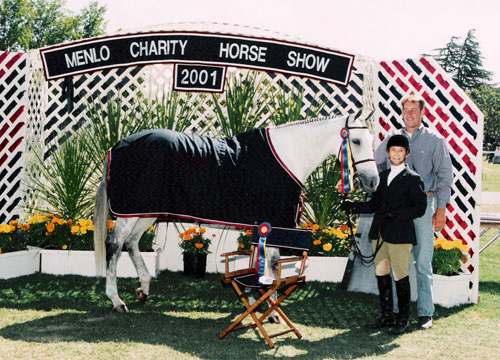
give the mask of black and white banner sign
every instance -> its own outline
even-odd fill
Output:
[[[226,67],[201,65],[183,64],[175,64],[174,69],[174,76],[173,89],[179,91],[198,91],[219,92],[223,92]]]
[[[318,79],[345,85],[348,83],[354,59],[353,55],[326,49],[275,40],[238,36],[206,33],[184,32],[162,32],[155,33],[129,34],[83,41],[49,47],[40,50],[47,80],[108,68],[154,63],[185,63],[232,66],[280,72]]]

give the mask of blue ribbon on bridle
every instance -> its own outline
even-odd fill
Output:
[[[354,172],[349,140],[349,134],[347,128],[342,128],[341,133],[342,141],[339,153],[340,171],[341,179],[341,183],[342,193],[349,193],[353,188],[353,180]]]

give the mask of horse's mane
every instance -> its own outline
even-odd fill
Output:
[[[292,126],[309,125],[307,124],[315,123],[327,120],[336,119],[345,119],[350,116],[354,114],[354,120],[359,119],[362,114],[362,111],[358,111],[357,113],[339,114],[324,116],[311,119],[306,119],[293,121],[273,127],[276,129],[283,128]],[[370,128],[372,127],[368,120],[372,116],[373,112],[368,115],[365,120],[367,126]]]
[[[344,118],[350,114],[346,115],[331,115],[319,117],[311,119],[306,119],[288,122],[289,123],[282,124],[274,127],[275,129],[288,127],[292,126],[305,125],[322,121],[329,120],[336,118]]]

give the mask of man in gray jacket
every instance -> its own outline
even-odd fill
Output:
[[[424,106],[424,100],[412,92],[401,101],[404,127],[392,134],[401,134],[407,137],[410,143],[410,153],[407,159],[407,165],[421,176],[427,196],[427,206],[425,214],[421,217],[414,220],[417,244],[413,249],[413,255],[416,262],[417,282],[417,311],[419,318],[419,328],[424,329],[432,328],[432,318],[434,311],[432,292],[433,231],[440,231],[444,226],[446,221],[445,210],[450,197],[453,177],[451,160],[445,140],[436,132],[422,125]],[[380,172],[389,168],[386,150],[386,144],[390,136],[388,135],[375,151],[375,158]]]

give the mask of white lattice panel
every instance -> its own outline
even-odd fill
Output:
[[[47,106],[45,112],[46,121],[44,125],[44,130],[43,144],[45,148],[44,156],[47,157],[69,137],[80,129],[87,120],[86,113],[87,106],[93,102],[104,103],[115,95],[119,95],[126,111],[133,106],[142,82],[140,75],[142,67],[135,67],[112,69],[74,76],[70,79],[73,87],[73,97],[72,101],[64,92],[65,79],[52,80],[48,82],[48,93]]]
[[[22,200],[21,187],[22,155],[24,148],[24,141],[26,126],[27,86],[26,78],[27,74],[26,59],[26,54],[0,51],[0,223],[13,218],[19,211],[17,207]]]
[[[378,74],[379,82],[378,93],[379,97],[376,115],[376,128],[377,136],[380,141],[392,130],[401,128],[403,125],[401,116],[400,101],[410,91],[420,94],[425,101],[424,125],[434,129],[444,137],[448,145],[453,165],[454,182],[450,202],[447,207],[447,215],[446,227],[441,232],[441,236],[450,239],[460,239],[469,245],[470,260],[463,264],[463,269],[472,273],[474,280],[472,285],[473,301],[477,302],[478,284],[479,214],[477,206],[480,200],[481,188],[481,176],[483,115],[466,95],[433,58],[422,57],[417,59],[408,59],[401,61],[381,62]]]

